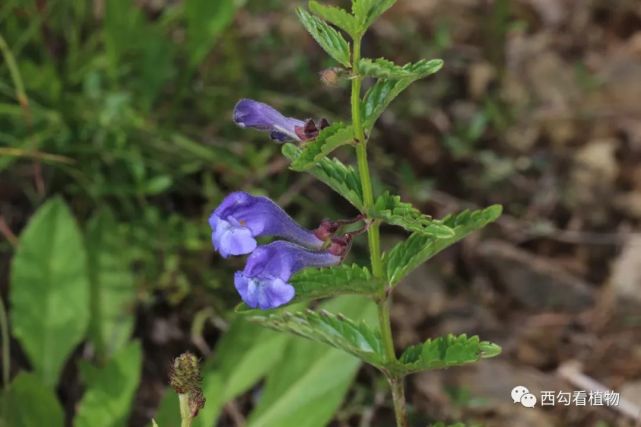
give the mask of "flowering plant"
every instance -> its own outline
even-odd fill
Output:
[[[268,132],[272,140],[283,143],[282,153],[291,161],[290,169],[311,174],[342,196],[360,212],[354,219],[324,221],[316,230],[305,230],[270,199],[239,192],[228,195],[210,217],[213,244],[223,257],[249,254],[244,270],[235,273],[234,284],[246,306],[263,310],[274,309],[295,302],[303,302],[344,294],[357,294],[370,299],[378,305],[378,329],[333,313],[308,311],[298,312],[272,311],[254,315],[252,319],[274,329],[292,333],[342,349],[379,369],[391,385],[397,426],[407,426],[403,379],[409,374],[425,370],[451,367],[498,355],[501,348],[492,343],[464,335],[433,338],[406,349],[398,356],[394,347],[390,321],[390,307],[394,289],[407,274],[442,250],[498,218],[501,213],[501,206],[454,214],[440,220],[431,218],[388,192],[376,196],[373,191],[367,153],[371,132],[379,117],[395,98],[414,82],[438,71],[443,65],[442,60],[423,60],[401,66],[383,58],[371,59],[361,57],[362,37],[376,19],[394,4],[396,0],[353,0],[351,12],[311,0],[309,10],[299,9],[298,16],[305,28],[318,43],[342,68],[338,74],[348,76],[351,81],[351,122],[330,124],[325,120],[303,120],[287,117],[264,103],[246,99],[239,101],[234,112],[234,120],[239,126]],[[350,249],[352,240],[366,231],[371,262],[366,266],[349,265],[342,263]],[[379,229],[382,222],[401,227],[411,235],[386,253],[381,253]],[[356,168],[328,156],[341,146],[352,146],[356,154]],[[272,237],[278,239],[266,245],[258,245],[258,237]],[[362,86],[365,79],[374,80],[364,95]]]

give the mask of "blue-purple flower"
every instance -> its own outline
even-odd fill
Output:
[[[292,243],[281,241],[274,242],[257,248],[248,258],[244,270],[236,272],[234,278],[235,286],[242,299],[250,308],[269,309],[281,306],[289,302],[294,298],[295,288],[288,282],[293,274],[306,267],[322,267],[336,265],[341,262],[341,257],[326,251],[311,251]]]
[[[234,111],[234,122],[239,126],[245,128],[252,128],[270,132],[270,137],[274,140],[281,142],[292,140],[301,141],[302,139],[300,135],[305,126],[305,122],[294,118],[286,117],[271,106],[251,99],[241,99],[236,105]]]
[[[320,249],[324,242],[317,237],[313,232],[305,229],[295,222],[286,212],[267,197],[251,195],[245,192],[235,192],[228,195],[211,215],[209,221],[212,231],[212,240],[214,248],[225,258],[234,255],[243,255],[248,254],[255,250],[257,246],[256,238],[265,236],[278,237],[293,242],[311,249]]]

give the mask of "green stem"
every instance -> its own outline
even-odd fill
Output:
[[[185,394],[179,394],[179,399],[181,419],[181,427],[191,427],[193,418],[192,419],[191,409],[189,403],[189,396],[186,392]]]
[[[8,319],[7,314],[4,303],[0,297],[0,333],[2,337],[2,371],[3,385],[5,390],[7,390],[9,386],[10,376],[10,345],[9,336]]]
[[[363,195],[364,213],[368,213],[374,203],[373,190],[367,155],[367,141],[363,127],[360,107],[361,99],[362,77],[359,73],[359,65],[361,50],[361,37],[354,37],[352,60],[352,68],[353,72],[351,100],[352,120],[356,142],[356,152],[359,176],[361,181]],[[393,343],[390,318],[390,308],[389,285],[383,281],[377,301],[379,325],[387,362],[393,362],[397,361]],[[373,276],[378,279],[385,279],[380,247],[380,225],[378,221],[374,221],[368,230],[368,242]],[[391,387],[394,405],[397,427],[407,427],[403,376],[387,375],[388,381]]]
[[[392,389],[393,401],[396,421],[397,427],[407,427],[408,425],[406,415],[406,404],[405,397],[404,382],[403,378],[397,377],[389,377],[388,380]]]

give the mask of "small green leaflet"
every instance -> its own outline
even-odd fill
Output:
[[[296,295],[289,305],[313,300],[322,299],[340,295],[352,295],[373,296],[383,286],[381,282],[373,277],[368,269],[355,264],[351,265],[342,264],[338,266],[329,268],[308,268],[301,271],[292,277],[290,282],[296,290]],[[241,303],[235,310],[240,313],[255,311]]]
[[[310,10],[322,18],[353,36],[359,32],[359,24],[353,16],[343,9],[338,7],[321,4],[316,1],[311,0],[308,5]]]
[[[338,62],[344,66],[349,68],[351,66],[350,61],[351,56],[349,43],[345,39],[339,32],[330,26],[324,21],[317,17],[312,15],[303,9],[299,8],[297,12],[299,19],[308,32],[327,53]]]
[[[432,236],[439,238],[449,238],[454,236],[454,230],[437,220],[433,220],[430,216],[423,214],[409,203],[405,203],[401,201],[400,196],[392,196],[387,192],[377,198],[369,214],[370,218],[380,219],[390,224],[402,227],[409,231]]]
[[[414,269],[444,249],[462,239],[473,232],[482,228],[494,221],[502,214],[502,207],[498,205],[493,205],[483,210],[471,211],[464,211],[455,215],[451,215],[441,220],[442,224],[454,230],[454,236],[447,238],[440,238],[415,232],[405,241],[397,245],[382,257],[388,281],[393,285],[397,283]]]
[[[412,64],[407,64],[404,66],[400,66],[384,58],[373,59],[364,58],[359,61],[359,73],[365,76],[381,79],[403,79],[407,78],[420,79],[435,73],[443,67],[443,61],[439,59],[428,60],[424,59]]]
[[[403,353],[399,359],[400,365],[397,369],[402,373],[411,373],[434,369],[439,369],[462,365],[478,361],[483,358],[489,358],[497,356],[501,351],[500,346],[486,341],[480,341],[478,336],[469,337],[465,334],[458,336],[450,335],[433,339],[429,339],[422,344],[409,347]]]
[[[361,25],[361,32],[364,32],[378,17],[384,13],[396,3],[396,0],[353,0],[352,10],[354,15]]]
[[[438,58],[433,60],[422,60],[414,64],[408,64],[399,68],[410,74],[409,76],[398,79],[380,79],[367,91],[361,105],[362,114],[364,118],[364,125],[368,130],[372,128],[380,116],[394,99],[415,81],[426,77],[438,71],[443,65],[443,61]],[[369,72],[374,73],[373,68]],[[376,64],[375,60],[372,64]],[[380,68],[375,68],[380,71]]]
[[[300,154],[291,164],[292,169],[298,171],[303,171],[312,167],[319,161],[328,155],[338,147],[352,143],[354,139],[353,127],[351,125],[347,126],[342,123],[335,123],[330,126],[322,130],[318,136],[312,141],[303,143]]]
[[[364,208],[361,183],[356,171],[350,166],[345,165],[337,159],[322,158],[315,165],[305,171],[309,173],[327,185],[350,202],[352,205],[362,212]],[[293,144],[289,143],[283,146],[282,151],[283,155],[293,162],[295,162],[301,154],[302,150]]]
[[[304,337],[313,341],[324,343],[345,351],[376,367],[383,367],[385,358],[381,338],[378,332],[371,329],[363,322],[357,323],[340,314],[335,314],[322,310],[318,312],[307,310],[302,312],[274,314],[265,316],[254,316],[250,320],[279,331],[287,332]]]

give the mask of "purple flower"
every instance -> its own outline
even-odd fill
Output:
[[[281,241],[277,241],[259,247],[249,256],[244,270],[236,272],[234,278],[235,286],[242,299],[248,306],[253,308],[268,309],[275,308],[285,304],[292,300],[295,294],[295,289],[288,281],[294,273],[306,267],[321,267],[335,265],[341,263],[341,257],[325,251],[311,251],[292,243]]]
[[[279,237],[312,249],[320,249],[324,242],[316,237],[314,233],[301,227],[283,210],[267,197],[253,196],[244,192],[234,192],[227,196],[209,218],[209,223],[212,229],[212,240],[214,248],[225,258],[232,255],[242,255],[250,253],[256,249],[257,245],[256,238],[264,236]]]
[[[248,99],[241,99],[236,105],[234,111],[234,122],[239,126],[245,128],[247,127],[270,132],[270,137],[274,140],[281,142],[289,140],[294,140],[301,141],[300,133],[305,126],[305,122],[294,118],[286,117],[269,105],[256,101]]]

